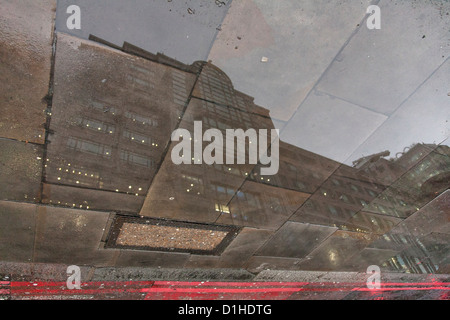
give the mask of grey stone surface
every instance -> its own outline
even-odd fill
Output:
[[[220,257],[216,256],[191,255],[185,265],[186,268],[191,268],[189,269],[196,268],[211,269],[220,268],[221,266],[220,261]]]
[[[35,236],[36,212],[36,205],[30,204],[12,202],[0,201],[0,261],[21,262],[31,262],[33,257],[34,240]]]
[[[38,209],[36,227],[36,239],[33,262],[46,263],[56,263],[86,265],[111,265],[114,255],[114,251],[99,250],[99,246],[109,214],[100,212],[49,207],[40,206]]]
[[[231,214],[225,215],[221,215],[217,222],[225,224],[231,224],[272,230],[276,230],[282,226],[288,219],[306,200],[309,196],[309,194],[291,190],[284,189],[282,193],[280,188],[255,182],[253,181],[245,181],[237,194],[230,203]]]
[[[333,213],[330,210],[330,205],[334,207],[338,207],[340,206],[335,206],[326,197],[325,199],[321,192],[317,192],[309,198],[304,205],[291,216],[289,220],[292,221],[304,223],[308,223],[316,225],[328,226],[332,227],[337,226],[348,226],[347,222],[355,212],[355,210],[340,210],[339,212]]]
[[[403,221],[404,220],[399,218],[388,216],[361,211],[352,216],[347,222],[355,228],[361,230],[365,232],[373,233],[381,235],[386,233]]]
[[[144,197],[130,194],[99,190],[80,188],[75,187],[51,184],[44,184],[43,193],[43,202],[47,204],[65,207],[104,211],[113,211],[131,212],[138,213],[144,201]]]
[[[287,258],[268,256],[252,256],[245,265],[245,268],[249,271],[255,273],[259,273],[265,270],[298,270],[301,259],[291,258]]]
[[[49,91],[53,36],[53,30],[56,5],[56,0],[45,0],[37,2],[32,0],[19,1],[3,0],[0,3],[2,10],[0,17],[0,83],[0,108],[2,115],[0,122],[0,136],[18,140],[43,144],[45,139],[45,128],[47,103],[44,99]]]
[[[407,241],[411,237],[406,238],[403,234],[398,234],[392,231],[381,236],[370,244],[369,243],[368,248],[380,249],[391,250],[399,252],[411,246],[413,241]]]
[[[444,15],[449,9],[449,3],[437,1],[429,2],[420,2],[400,1],[396,2],[381,0],[378,5],[381,9],[382,25],[380,30],[370,30],[364,26],[351,40],[332,65],[319,84],[318,88],[333,95],[383,114],[390,114],[449,56],[450,48],[444,35],[449,33],[450,20]]]
[[[385,150],[389,150],[393,156],[398,152],[402,152],[404,148],[420,141],[439,144],[449,137],[450,134],[448,124],[448,112],[446,106],[449,102],[447,78],[450,71],[450,60],[446,54],[447,59],[431,73],[423,78],[423,82],[420,86],[368,139],[357,148],[350,158],[352,160],[371,154]],[[390,138],[395,136],[395,140]]]
[[[114,264],[117,267],[130,267],[153,268],[183,268],[190,256],[189,254],[181,253],[152,252],[137,251],[127,250],[121,250]]]
[[[305,149],[332,159],[339,162],[345,162],[348,158],[387,118],[386,116],[337,98],[316,91],[307,98],[286,126],[281,133],[281,139],[300,148]]]
[[[221,209],[217,206],[227,206],[243,183],[254,167],[254,164],[237,164],[235,159],[234,164],[214,165],[208,165],[204,163],[174,165],[171,157],[173,148],[177,143],[173,142],[169,147],[165,158],[153,182],[141,211],[141,215],[164,218],[168,218],[185,221],[204,222],[215,222],[219,217]],[[208,123],[209,119],[223,123],[228,129],[231,117],[229,112],[233,112],[233,116],[239,118],[246,116],[252,123],[243,129],[251,128],[270,127],[271,121],[266,117],[261,117],[222,105],[209,103],[196,98],[190,100],[181,122],[178,128],[189,130],[192,139],[195,143],[194,130],[194,121],[201,121],[203,131],[217,126],[213,126]],[[225,140],[226,134],[225,127],[219,126]],[[218,76],[220,83],[226,81]],[[208,143],[203,142],[203,149]],[[192,153],[192,159],[197,158]],[[203,71],[210,66],[203,67]]]
[[[356,253],[347,260],[343,265],[344,268],[348,268],[349,270],[353,270],[361,272],[365,272],[369,266],[374,265],[381,266],[381,264],[390,258],[394,257],[399,253],[397,251],[386,249],[364,248],[364,249]]]
[[[164,65],[133,56],[99,45],[95,43],[59,33],[55,66],[55,84],[48,150],[49,163],[46,172],[46,179],[49,183],[87,189],[97,189],[135,196],[127,199],[124,205],[129,207],[128,211],[138,212],[143,202],[143,197],[146,193],[161,161],[172,132],[184,107],[185,100],[192,87],[195,76]],[[108,203],[95,194],[90,196],[88,191],[81,191],[95,203],[95,196],[104,204]],[[175,100],[176,95],[184,101]],[[100,209],[106,209],[99,205],[95,206]]]
[[[53,264],[46,264],[36,263],[32,265],[32,273],[29,277],[33,280],[41,280],[60,281],[65,282],[68,278],[73,272],[68,274],[67,272],[69,265]],[[95,268],[87,266],[79,266],[80,270],[81,282],[89,281],[93,273]]]
[[[374,237],[373,235],[353,232],[347,232],[338,230],[324,241],[304,259],[299,264],[299,269],[304,270],[321,271],[328,271],[341,270],[343,263],[358,250],[361,250],[367,246]]]
[[[341,300],[345,298],[350,293],[346,290],[324,291],[326,290],[321,291],[319,290],[314,290],[312,291],[304,291],[296,292],[291,295],[288,300]]]
[[[322,241],[335,232],[337,228],[328,227],[292,222],[287,222],[262,249],[258,251],[256,255],[261,256],[289,257],[294,258],[303,258],[312,250],[319,245]]]
[[[154,268],[131,268],[100,268],[96,269],[93,277],[93,281],[100,280],[122,281],[129,280],[160,280],[183,281],[210,281],[217,280],[240,281],[244,281],[251,280],[254,276],[254,275],[244,270],[234,269],[218,269],[212,270],[196,269]]]
[[[314,271],[292,271],[270,270],[265,270],[256,275],[253,281],[273,281],[296,282],[307,282],[320,281],[320,278],[326,274],[326,272]]]
[[[239,235],[233,240],[220,257],[220,264],[225,267],[230,268],[239,268],[243,267],[246,262],[259,248],[263,246],[273,233],[269,230],[265,230],[249,228],[245,228],[240,231]]]
[[[448,223],[450,219],[450,211],[448,211],[448,204],[450,200],[450,191],[447,190],[418,211],[410,216],[392,230],[395,233],[409,234],[418,237],[424,236],[432,232],[446,233],[450,234],[450,227]]]
[[[426,249],[426,253],[427,258],[431,259],[436,265],[442,266],[442,268],[447,268],[450,264],[450,234],[445,234],[432,232],[432,233],[420,238],[420,242],[423,244]]]
[[[288,121],[350,36],[355,31],[363,18],[370,1],[309,1],[303,2],[293,1],[275,2],[259,0],[257,1],[237,1],[233,2],[208,58],[227,73],[235,84],[237,89],[256,98],[255,102],[270,109],[272,117]],[[262,57],[269,58],[268,63],[261,63]]]
[[[5,139],[0,138],[0,200],[13,200],[27,202],[37,202],[40,198],[40,192],[43,162],[43,147],[39,145],[25,143],[23,142]]]

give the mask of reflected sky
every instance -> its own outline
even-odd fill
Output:
[[[87,39],[91,33],[120,46],[126,41],[154,53],[160,52],[187,64],[200,60],[210,60],[229,76],[235,88],[255,98],[255,103],[268,109],[275,124],[282,130],[281,139],[296,146],[349,165],[356,159],[387,150],[393,158],[406,147],[418,142],[440,144],[449,137],[450,93],[449,83],[450,23],[448,2],[375,1],[381,8],[382,25],[380,30],[369,30],[366,26],[367,8],[373,1],[265,1],[259,0],[233,1],[115,1],[59,0],[55,29]],[[71,4],[79,5],[83,14],[81,30],[67,30],[65,9]]]

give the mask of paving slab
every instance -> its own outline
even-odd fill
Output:
[[[114,257],[114,252],[99,249],[100,243],[109,214],[100,212],[91,211],[39,206],[37,215],[36,230],[36,241],[34,251],[34,262],[43,263],[56,263],[82,265],[92,265],[101,266],[110,265]]]
[[[218,219],[218,223],[229,224],[274,230],[280,228],[289,218],[308,198],[309,194],[292,190],[275,187],[270,185],[247,180],[241,187],[230,203],[230,214],[223,213]]]
[[[280,136],[282,140],[295,146],[310,151],[339,162],[345,162],[350,155],[387,119],[387,116],[320,92],[316,91],[309,96],[299,108],[295,114],[282,131]]]
[[[322,1],[299,2],[295,1],[273,2],[259,1],[242,1],[232,3],[208,58],[227,73],[234,83],[237,89],[256,98],[255,102],[271,110],[271,116],[277,119],[288,121],[351,35],[356,30],[364,17],[370,1],[342,1],[338,2]]]
[[[0,81],[2,85],[0,89],[0,108],[2,115],[0,122],[0,137],[43,144],[45,140],[45,126],[47,115],[46,110],[48,105],[45,99],[49,92],[49,88],[52,52],[54,22],[56,6],[56,0],[45,0],[37,2],[32,0],[19,1],[1,0],[0,5],[2,9],[0,16]]]
[[[115,267],[131,267],[154,268],[182,268],[191,255],[183,253],[149,252],[129,250],[121,250],[115,262]]]
[[[364,25],[350,41],[333,63],[318,85],[318,89],[358,105],[363,106],[378,113],[388,115],[395,111],[405,99],[409,97],[423,81],[427,78],[443,63],[450,53],[450,47],[448,43],[448,33],[450,22],[446,14],[450,8],[450,3],[440,1],[422,2],[400,1],[395,2],[383,0],[377,4],[380,8],[382,22],[381,29],[368,30]]]
[[[36,216],[36,205],[23,203],[0,201],[0,261],[17,262],[31,262],[33,257],[33,252],[35,236]]]
[[[43,146],[35,144],[0,138],[0,192],[0,200],[10,200],[28,202],[38,202],[40,199],[40,192],[42,176],[43,162],[43,157],[44,151]]]
[[[292,258],[303,258],[323,241],[337,230],[337,228],[328,227],[292,222],[289,221],[281,227],[270,241],[260,250],[255,254],[261,256],[289,257]]]

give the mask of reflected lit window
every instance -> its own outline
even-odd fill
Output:
[[[132,121],[138,123],[136,124],[151,125],[149,126],[157,127],[158,125],[158,120],[156,119],[152,119],[148,117],[143,116],[133,112],[127,111],[125,113],[125,117],[132,120]]]
[[[216,203],[215,206],[215,211],[225,213],[230,213],[230,210],[228,206],[219,204]]]
[[[382,205],[378,205],[378,209],[383,213],[387,213],[387,211]]]
[[[182,175],[182,178],[188,180],[189,182],[194,184],[195,185],[203,185],[203,180],[200,178],[194,177],[192,176]]]
[[[124,130],[123,132],[123,136],[127,139],[133,142],[140,144],[150,145],[155,143],[151,137],[137,133],[129,131],[130,130]]]
[[[109,124],[96,120],[78,117],[76,120],[76,124],[84,128],[86,128],[93,131],[105,133],[112,134],[115,132],[115,126],[111,124]]]

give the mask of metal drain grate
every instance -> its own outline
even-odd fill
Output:
[[[205,255],[220,255],[223,251],[236,236],[240,232],[240,227],[174,221],[151,218],[146,218],[123,216],[116,216],[113,222],[109,236],[106,244],[106,248],[114,248],[153,251],[180,252]]]

